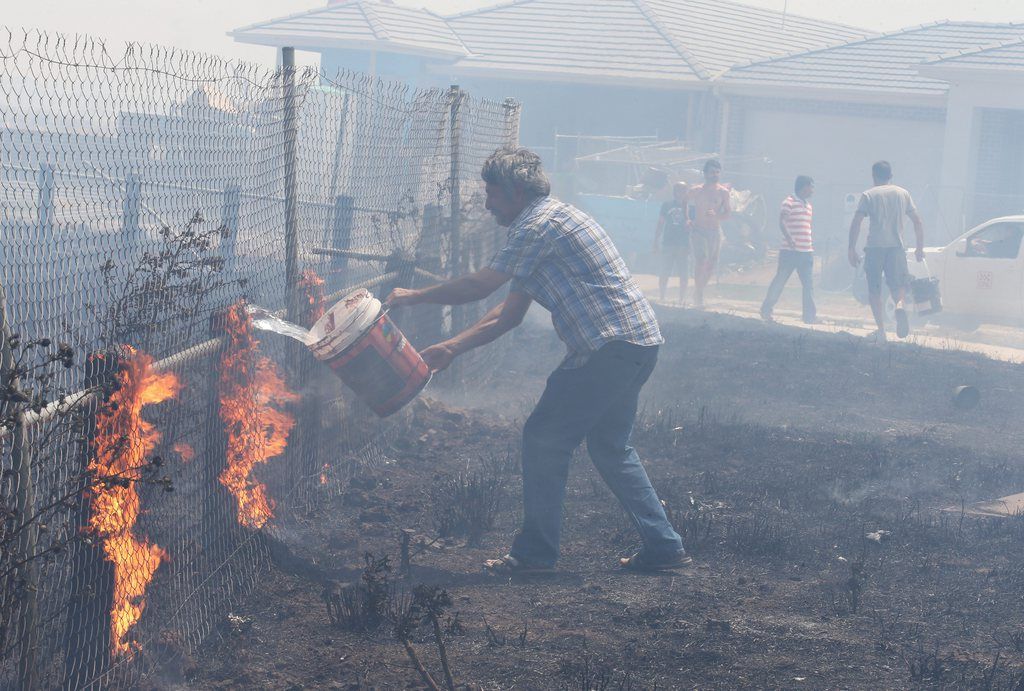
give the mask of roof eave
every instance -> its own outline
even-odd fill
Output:
[[[242,34],[235,31],[226,34],[237,42],[278,48],[289,47],[307,51],[316,52],[333,49],[378,51],[423,57],[445,58],[449,61],[468,56],[465,51],[449,51],[418,47],[390,41],[380,40],[365,41],[347,40],[315,39],[293,35],[287,36],[249,31]]]
[[[746,96],[772,98],[791,98],[801,100],[823,100],[853,103],[945,108],[947,103],[947,93],[936,93],[902,90],[883,90],[851,87],[847,88],[832,88],[778,83],[762,84],[755,84],[724,80],[716,82],[717,93],[727,96]]]
[[[427,66],[430,72],[461,77],[480,77],[501,78],[516,81],[539,81],[551,83],[560,83],[583,84],[595,86],[623,86],[646,87],[669,91],[702,91],[710,89],[711,83],[697,78],[654,79],[650,78],[622,76],[608,77],[604,76],[503,68],[484,66],[478,67],[462,65],[457,62],[449,66]]]
[[[1024,70],[1016,69],[1002,69],[990,67],[964,65],[944,63],[922,64],[918,70],[919,74],[932,78],[953,82],[965,81],[965,77],[972,81],[996,81],[1004,83],[1008,80],[1013,81],[1024,82]]]

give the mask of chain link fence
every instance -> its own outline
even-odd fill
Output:
[[[357,74],[326,75],[289,66],[276,70],[140,44],[115,51],[96,39],[0,30],[0,314],[3,330],[0,393],[0,685],[4,688],[111,688],[135,686],[175,658],[191,653],[249,590],[291,517],[329,496],[355,465],[378,462],[407,419],[401,414],[379,421],[299,345],[275,334],[251,331],[242,301],[279,311],[307,324],[347,292],[364,285],[382,297],[393,287],[423,285],[481,266],[504,237],[483,209],[479,167],[488,153],[518,137],[518,105],[480,100],[459,90],[418,90]],[[398,310],[391,315],[416,346],[428,345],[479,316],[481,307]],[[472,377],[482,361],[468,357],[449,382]]]

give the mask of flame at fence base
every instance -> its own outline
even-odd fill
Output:
[[[141,417],[144,405],[162,402],[176,396],[180,389],[180,382],[174,374],[154,372],[152,356],[129,349],[127,358],[121,362],[115,376],[118,388],[96,415],[96,433],[93,445],[93,457],[88,466],[91,479],[88,495],[90,502],[89,530],[101,539],[106,559],[114,564],[114,594],[111,609],[111,647],[114,655],[128,653],[137,645],[127,639],[128,632],[138,622],[145,607],[145,591],[166,552],[158,546],[136,536],[133,529],[140,512],[140,498],[136,487],[148,455],[160,440],[160,433]]]
[[[227,311],[225,329],[230,342],[221,359],[219,381],[220,416],[224,423],[228,439],[226,465],[219,479],[237,501],[237,521],[245,527],[260,528],[273,516],[274,502],[267,494],[265,485],[249,477],[255,466],[283,453],[296,420],[280,407],[299,398],[288,390],[272,361],[258,352],[259,341],[254,337],[252,321],[242,302]]]

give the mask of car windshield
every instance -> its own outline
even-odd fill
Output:
[[[994,224],[980,230],[969,237],[967,243],[967,256],[997,259],[1012,259],[1017,257],[1019,253],[1022,237],[1024,237],[1024,224],[1017,222],[1004,222]]]

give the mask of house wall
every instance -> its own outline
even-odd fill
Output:
[[[998,216],[1024,213],[1024,110],[1001,108],[979,108],[974,114],[978,120],[974,175],[968,182],[973,197],[966,210],[967,224],[971,226]]]
[[[542,149],[553,146],[556,134],[620,136],[635,136],[656,135],[663,139],[686,138],[688,92],[600,85],[555,83],[512,80],[465,78],[459,83],[475,95],[500,100],[511,96],[522,103],[520,138],[524,145]]]
[[[871,165],[880,158],[892,162],[895,182],[911,191],[924,219],[929,244],[938,244],[938,231],[935,221],[938,204],[942,145],[944,133],[944,111],[936,108],[912,107],[788,99],[730,97],[725,144],[727,174],[723,177],[764,195],[769,209],[770,225],[774,225],[775,211],[783,198],[792,192],[794,177],[804,173],[815,178],[815,223],[819,252],[844,250],[852,204],[859,193],[871,185]]]
[[[1008,72],[1002,74],[956,73],[935,75],[950,81],[949,112],[944,138],[941,183],[944,192],[941,216],[953,227],[964,230],[993,216],[1024,212],[1024,168],[1019,164],[1024,157],[1024,76]]]
[[[321,52],[321,68],[329,75],[340,69],[373,74],[382,78],[399,80],[417,87],[445,88],[457,83],[475,96],[500,101],[510,97],[522,103],[520,141],[547,154],[552,153],[556,134],[621,136],[656,135],[664,139],[686,138],[688,99],[692,97],[688,91],[511,79],[503,79],[499,76],[475,77],[447,77],[445,59],[380,52],[371,60],[371,51],[330,49]],[[695,116],[695,129],[702,127],[701,118],[707,121],[704,125],[715,127],[714,117],[698,111]]]

